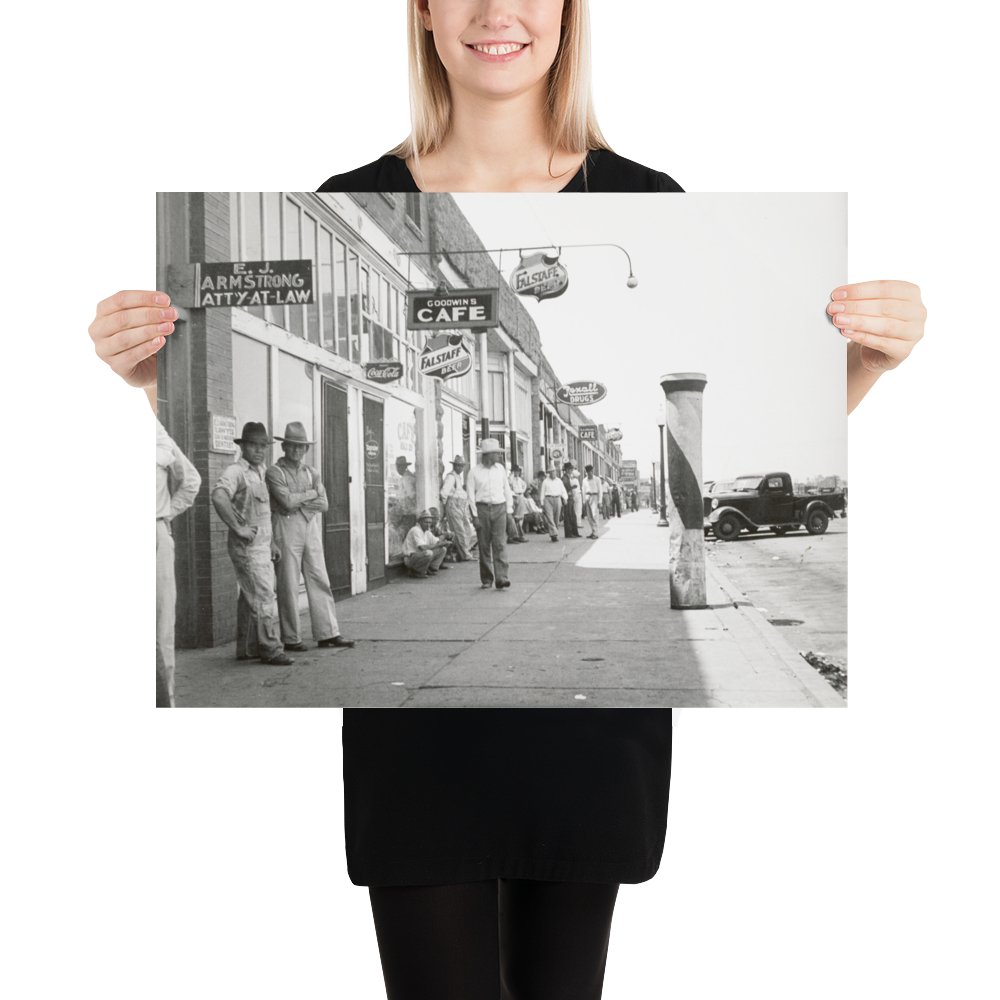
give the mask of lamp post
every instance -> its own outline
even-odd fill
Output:
[[[667,519],[666,506],[665,467],[664,436],[664,430],[666,422],[666,407],[662,401],[659,406],[658,417],[659,443],[660,452],[659,513],[658,527],[668,527],[669,523]]]

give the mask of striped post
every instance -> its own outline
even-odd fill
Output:
[[[707,377],[700,373],[675,373],[662,376],[660,383],[666,398],[667,459],[667,491],[670,502],[669,524],[670,531],[671,607],[675,609],[703,608],[707,605],[702,486],[702,403]]]

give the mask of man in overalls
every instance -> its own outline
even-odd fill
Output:
[[[319,472],[304,462],[306,451],[312,444],[302,423],[296,421],[288,424],[281,442],[284,455],[266,470],[265,478],[274,509],[272,524],[275,543],[282,554],[276,569],[282,641],[286,650],[301,651],[309,649],[301,640],[298,604],[300,577],[304,580],[313,636],[319,647],[351,648],[355,643],[341,635],[336,613],[335,602],[326,566],[322,534],[322,514],[328,510],[327,495]]]
[[[272,540],[271,511],[264,466],[271,440],[263,423],[246,422],[241,437],[233,440],[241,447],[241,457],[223,472],[212,493],[213,507],[229,529],[228,549],[239,584],[236,650],[237,660],[245,660],[257,656],[266,664],[289,665],[295,661],[282,651],[273,562],[280,558],[280,552]]]

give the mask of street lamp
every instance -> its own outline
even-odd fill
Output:
[[[658,418],[660,457],[659,514],[658,527],[669,527],[666,512],[665,462],[664,431],[666,420],[666,409],[665,402],[661,401],[658,407]]]

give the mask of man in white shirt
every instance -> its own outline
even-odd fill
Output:
[[[552,542],[558,542],[558,524],[563,505],[568,502],[568,496],[564,483],[558,476],[558,471],[555,466],[549,466],[547,477],[541,481],[539,488],[539,499],[545,518],[546,525]]]
[[[600,477],[594,475],[593,465],[585,465],[586,476],[583,482],[584,506],[584,514],[590,527],[589,540],[598,538],[597,526],[601,508],[602,492]]]
[[[417,523],[408,532],[403,544],[403,560],[412,577],[425,578],[429,575],[436,575],[440,569],[447,568],[442,565],[448,550],[448,545],[437,538],[431,530],[434,519],[430,510],[422,510],[418,516]]]
[[[481,461],[471,472],[468,479],[469,508],[478,539],[481,585],[484,590],[495,585],[496,589],[503,589],[510,586],[506,548],[508,515],[513,514],[513,497],[506,471],[500,461],[502,450],[498,440],[484,437],[479,449]]]
[[[175,579],[173,534],[171,524],[174,518],[192,506],[201,484],[200,474],[169,436],[161,424],[157,420],[156,463],[156,707],[174,707],[176,583]]]

